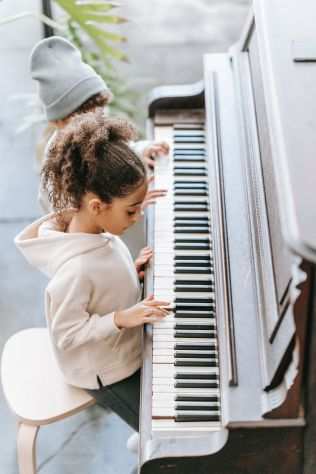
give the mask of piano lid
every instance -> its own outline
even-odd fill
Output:
[[[259,53],[263,75],[268,119],[270,123],[272,150],[280,204],[282,227],[285,240],[291,249],[305,258],[316,263],[316,209],[315,202],[316,180],[316,35],[315,30],[316,4],[315,0],[254,0],[253,7],[260,48]],[[247,49],[247,43],[242,45],[240,49]]]

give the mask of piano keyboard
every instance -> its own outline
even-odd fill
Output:
[[[221,415],[219,366],[215,310],[216,306],[215,301],[213,263],[206,155],[204,126],[200,124],[196,125],[181,124],[172,126],[169,141],[173,142],[169,157],[161,157],[157,160],[155,170],[155,188],[168,188],[168,195],[155,204],[154,261],[154,290],[155,298],[170,301],[173,310],[164,320],[153,325],[153,381],[152,410],[153,428],[168,427],[168,420],[172,427],[176,424],[182,428],[191,423],[216,427],[220,425]]]

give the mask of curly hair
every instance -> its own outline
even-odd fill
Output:
[[[111,100],[112,99],[112,95],[110,91],[103,91],[105,92],[101,92],[94,95],[89,98],[74,111],[69,115],[66,117],[68,118],[72,117],[78,114],[85,113],[92,111],[97,108],[101,107],[105,107]]]
[[[102,113],[95,113],[91,112],[74,116],[65,127],[59,130],[48,151],[47,159],[41,171],[43,188],[47,190],[49,199],[55,211],[60,212],[64,209],[71,207],[79,209],[84,195],[88,192],[96,194],[103,202],[111,203],[114,198],[126,196],[143,183],[146,178],[146,171],[143,163],[139,157],[132,151],[127,142],[136,138],[136,131],[132,124],[126,120],[105,117]]]

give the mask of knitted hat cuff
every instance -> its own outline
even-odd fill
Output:
[[[93,76],[90,76],[80,81],[76,84],[68,91],[55,101],[45,107],[46,115],[48,121],[63,119],[78,109],[83,103],[94,95],[101,92],[109,92],[109,96],[111,94],[109,90],[105,88],[105,84],[101,77],[97,75]]]

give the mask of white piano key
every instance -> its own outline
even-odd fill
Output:
[[[181,318],[168,318],[167,316],[161,321],[157,322],[153,324],[153,328],[154,330],[159,329],[175,329],[176,324],[180,324],[183,326],[190,326],[190,327],[195,324],[201,325],[205,325],[206,329],[209,330],[210,329],[207,329],[211,325],[216,327],[215,320],[215,318],[211,318],[199,319],[199,323],[196,319],[189,319],[191,320],[183,319],[180,323],[179,319]]]
[[[181,406],[185,405],[187,407],[198,407],[202,409],[207,409],[209,408],[215,411],[220,411],[220,405],[218,401],[189,401],[191,402],[183,401],[175,401],[170,397],[168,399],[156,397],[152,399],[152,404],[153,408],[162,408],[175,410],[178,408],[181,412]]]
[[[191,410],[193,411],[187,410],[184,411],[180,410],[176,410],[173,408],[162,407],[158,407],[154,406],[152,409],[152,416],[155,417],[160,417],[167,416],[174,417],[178,415],[190,415],[194,416],[205,415],[209,415],[220,416],[220,410],[208,411],[206,407],[204,411],[202,407],[201,410]]]
[[[184,239],[190,239],[193,243],[200,240],[200,239],[207,240],[211,245],[211,241],[208,233],[196,233],[194,234],[186,232],[177,233],[177,234],[173,233],[169,231],[157,231],[155,234],[155,239],[162,239],[161,242],[165,243],[174,244],[175,240]]]
[[[214,275],[206,276],[208,275],[201,275],[202,278],[198,278],[198,275],[191,275],[195,278],[188,278],[183,275],[174,275],[172,271],[172,274],[168,277],[163,278],[159,277],[155,277],[154,282],[154,288],[159,289],[169,289],[175,287],[175,281],[180,282],[177,284],[181,285],[185,281],[191,281],[193,286],[196,285],[198,286],[200,281],[204,282],[210,285],[210,286],[214,284]]]
[[[153,376],[161,378],[162,377],[174,378],[176,374],[192,374],[190,373],[199,374],[214,374],[218,375],[219,373],[218,368],[210,367],[192,367],[194,368],[188,367],[176,367],[171,364],[153,364]]]
[[[161,357],[159,356],[174,358],[176,352],[178,354],[185,353],[194,354],[198,354],[202,355],[205,354],[209,355],[213,357],[217,357],[219,351],[215,350],[202,350],[197,351],[191,350],[176,350],[172,347],[173,348],[158,348],[154,346],[153,349],[153,357]]]
[[[191,136],[204,137],[205,135],[205,131],[203,130],[182,129],[178,129],[174,131],[174,134],[178,136],[186,136],[184,137]]]
[[[176,143],[173,141],[174,146],[173,150],[177,149],[178,150],[183,150],[181,149],[187,150],[185,149],[198,150],[205,151],[205,144],[197,143]]]
[[[189,339],[187,339],[184,341],[175,340],[175,339],[166,338],[162,340],[156,339],[153,342],[153,350],[159,350],[163,349],[168,350],[181,350],[179,349],[175,349],[175,345],[177,344],[194,345],[198,345],[202,347],[204,345],[206,346],[205,351],[208,351],[207,347],[210,345],[213,346],[217,348],[217,340],[211,340],[209,339],[205,340],[193,341]],[[202,348],[201,351],[202,353]]]
[[[218,379],[214,380],[209,380],[201,378],[192,379],[180,378],[176,379],[173,375],[169,376],[161,376],[158,374],[153,376],[152,380],[154,388],[158,385],[165,385],[176,388],[181,388],[176,386],[177,383],[183,383],[192,384],[191,390],[197,390],[200,388],[204,389],[207,388],[207,384],[213,384],[216,389],[215,385],[219,383]],[[204,386],[200,387],[197,385],[204,384]],[[161,366],[168,366],[161,364]],[[187,386],[183,388],[188,388]],[[171,389],[168,391],[171,392]]]
[[[155,256],[158,254],[159,258],[161,258],[165,257],[165,262],[170,264],[174,262],[169,259],[173,259],[177,256],[179,261],[181,256],[192,256],[196,257],[200,256],[207,257],[212,257],[212,252],[210,249],[206,250],[183,250],[165,249],[161,249],[158,253],[156,249]]]
[[[194,387],[196,388],[175,387],[174,384],[162,383],[153,383],[153,396],[160,396],[160,394],[165,394],[166,396],[187,395],[188,393],[193,394],[197,396],[205,396],[209,395],[212,396],[220,396],[220,392],[219,388],[200,388]]]
[[[160,327],[155,325],[153,327],[153,332],[156,338],[156,335],[164,335],[175,336],[175,331],[182,332],[180,333],[185,333],[189,332],[190,336],[191,334],[194,339],[196,333],[197,334],[204,333],[204,332],[211,333],[209,332],[214,333],[214,338],[216,334],[216,329],[211,330],[209,327],[205,327],[205,329],[199,329],[195,330],[189,329],[180,329],[176,330],[175,328],[169,327],[161,323]],[[211,337],[206,334],[205,337]],[[179,338],[174,338],[177,339]]]
[[[176,292],[173,290],[159,289],[155,289],[155,296],[162,299],[167,298],[168,301],[175,301],[176,298],[189,298],[193,300],[206,299],[213,299],[213,301],[215,297],[215,293],[211,291],[207,292],[197,292],[193,293],[183,292]]]
[[[177,358],[172,355],[153,355],[153,363],[160,364],[173,364],[177,361],[181,361],[192,362],[192,363],[197,362],[216,362],[218,365],[218,359],[214,359],[214,358],[210,359],[202,358],[190,358],[186,357],[182,359],[180,358],[182,357],[177,357]]]
[[[156,342],[183,343],[192,344],[194,341],[197,345],[199,342],[199,344],[204,342],[205,343],[213,344],[216,340],[215,338],[197,338],[191,337],[193,338],[187,337],[188,338],[177,337],[173,337],[166,334],[156,334],[155,337],[155,344]]]

